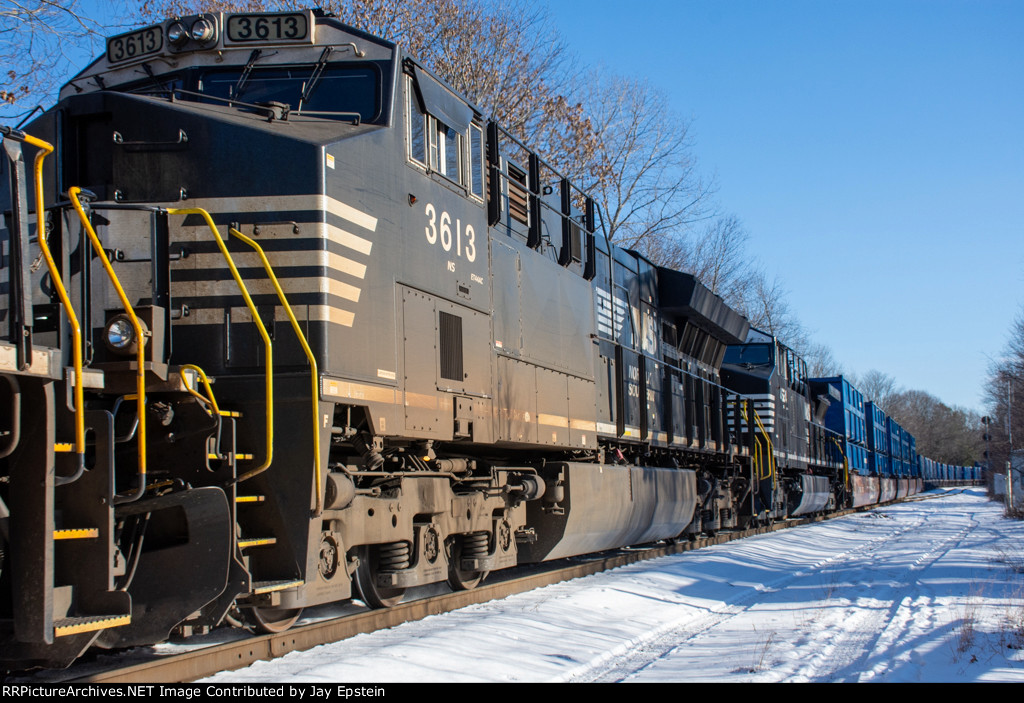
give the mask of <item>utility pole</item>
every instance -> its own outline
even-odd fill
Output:
[[[984,455],[985,463],[986,481],[991,482],[991,459],[990,448],[991,432],[990,434],[991,417],[987,416],[984,416],[980,419],[984,429],[983,432],[983,439],[985,442],[985,448]]]
[[[1006,400],[1007,404],[1006,427],[1009,448],[1005,467],[1007,489],[1006,490],[1007,510],[1010,515],[1015,514],[1015,503],[1013,497],[1013,449],[1012,426],[1013,386],[1015,381],[1020,380],[1018,376],[1006,372]]]

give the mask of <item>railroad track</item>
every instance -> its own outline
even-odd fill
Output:
[[[791,519],[745,530],[730,531],[692,541],[624,549],[511,570],[507,574],[494,574],[494,580],[473,590],[436,595],[400,604],[389,609],[363,611],[299,626],[279,634],[252,636],[235,641],[197,647],[180,653],[166,654],[155,653],[145,661],[123,665],[115,663],[108,670],[96,671],[96,664],[77,665],[64,676],[57,675],[61,683],[177,683],[190,682],[221,672],[245,667],[258,661],[271,660],[289,653],[343,640],[358,634],[372,632],[472,605],[506,597],[645,560],[681,553],[756,535],[839,517],[880,507],[873,505],[838,512],[827,516]],[[919,500],[948,495],[952,490],[939,494],[919,495],[904,500]],[[49,672],[45,682],[55,683],[54,672]],[[82,668],[90,673],[76,674]]]

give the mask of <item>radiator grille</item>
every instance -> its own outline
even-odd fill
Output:
[[[439,314],[440,349],[440,374],[442,378],[462,382],[464,378],[463,353],[463,341],[462,318],[442,311]]]

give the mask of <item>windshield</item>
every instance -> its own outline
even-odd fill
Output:
[[[726,353],[723,363],[737,365],[769,365],[772,363],[771,352],[771,345],[765,344],[750,344],[746,345],[729,346]]]
[[[199,77],[196,91],[213,96],[253,104],[259,104],[273,101],[289,105],[293,112],[308,113],[355,113],[360,115],[360,121],[374,121],[380,112],[380,81],[376,67],[366,64],[358,66],[329,65],[317,76],[313,66],[255,68],[243,78],[244,69],[240,67],[206,72]]]

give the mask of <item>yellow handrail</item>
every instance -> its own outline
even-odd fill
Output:
[[[318,368],[315,357],[311,350],[284,292],[280,285],[262,248],[253,240],[235,228],[229,228],[229,233],[244,242],[256,251],[260,258],[267,274],[290,321],[294,331],[306,355],[311,367],[312,429],[315,480],[317,491],[316,515],[321,515],[323,508],[323,498],[321,484],[320,450],[318,417],[319,413],[319,385]],[[246,479],[250,474],[246,474],[238,480]]]
[[[768,449],[768,459],[769,475],[773,480],[773,489],[776,485],[775,474],[775,461],[773,444],[770,437],[760,420],[755,408],[752,414],[757,425],[766,441]]]
[[[240,412],[234,411],[221,410],[218,405],[209,380],[205,373],[199,366],[192,364],[184,364],[179,369],[179,375],[186,390],[204,405],[204,409],[211,417],[215,416],[236,418],[241,416]],[[208,396],[204,396],[192,387],[185,373],[186,370],[191,370],[195,372],[206,388]]]
[[[37,232],[37,239],[52,281],[67,316],[73,339],[73,352],[75,420],[75,452],[78,456],[78,472],[84,471],[85,436],[84,421],[84,393],[82,336],[81,327],[48,245],[45,229],[45,216],[43,186],[43,161],[55,148],[49,143],[26,134],[23,139],[28,143],[40,149],[35,158],[34,166]]]
[[[210,382],[204,371],[198,366],[191,364],[185,364],[179,370],[179,374],[185,387],[188,392],[202,402],[206,406],[208,414],[221,416],[221,412],[216,401]],[[186,369],[194,371],[205,386],[208,396],[204,396],[192,388],[189,383],[185,373]]]
[[[829,437],[830,440],[837,446],[843,459],[844,477],[844,485],[849,487],[849,478],[848,459],[839,440],[834,437]]]
[[[761,475],[760,462],[760,445],[755,439],[754,444],[751,450],[751,461],[759,479]],[[747,423],[748,407],[748,401],[744,399],[745,400],[740,401],[740,406],[742,413],[743,422]],[[740,430],[739,422],[737,422],[737,429]]]
[[[68,191],[68,195],[89,238],[93,248],[107,275],[133,327],[136,340],[136,360],[137,364],[136,383],[137,389],[136,398],[138,425],[138,467],[139,485],[132,500],[137,499],[145,492],[147,469],[146,461],[147,439],[146,435],[145,388],[145,349],[146,337],[142,325],[133,308],[79,199],[80,187],[71,187]]]
[[[755,438],[754,445],[752,449],[752,461],[754,469],[759,480],[767,477],[762,472],[763,468],[762,461],[763,463],[761,443]],[[748,413],[748,400],[742,400],[741,407],[743,412],[744,422]],[[756,417],[756,409],[752,414]],[[759,419],[756,424],[760,425]],[[762,433],[764,433],[764,428],[762,427]]]
[[[178,215],[200,215],[205,221],[216,240],[217,244],[229,267],[233,277],[241,292],[254,322],[257,326],[264,342],[266,355],[265,390],[266,420],[266,434],[265,460],[260,466],[235,479],[236,483],[262,473],[271,465],[273,458],[273,381],[272,374],[273,364],[271,340],[236,266],[209,212],[201,208],[168,208],[167,213]]]

